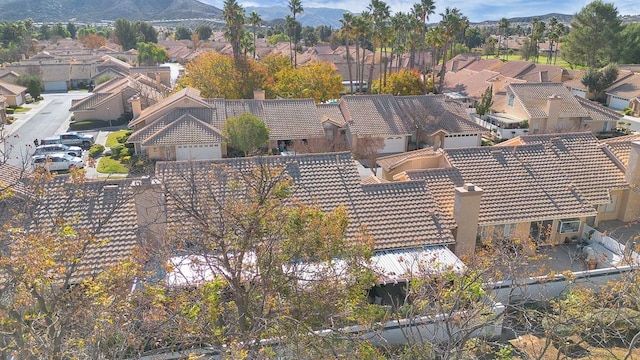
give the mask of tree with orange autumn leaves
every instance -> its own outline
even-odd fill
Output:
[[[252,98],[254,89],[264,89],[268,98],[313,98],[317,103],[338,98],[342,89],[342,78],[331,64],[324,62],[315,62],[303,65],[296,69],[291,66],[288,58],[280,55],[272,55],[266,56],[259,62],[249,59],[245,59],[235,62],[232,57],[213,52],[207,52],[185,66],[185,75],[178,81],[178,89],[186,87],[193,87],[200,90],[203,97],[208,98],[243,99]]]

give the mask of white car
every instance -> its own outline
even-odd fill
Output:
[[[73,168],[84,168],[83,160],[81,158],[72,156],[68,154],[62,153],[51,153],[53,154],[41,155],[36,155],[32,157],[32,165],[35,167],[41,167],[46,169],[49,171],[67,171]]]
[[[82,157],[82,148],[77,146],[70,146],[63,144],[50,144],[44,145],[37,146],[35,150],[34,155],[46,155],[54,153],[65,153],[75,157]]]

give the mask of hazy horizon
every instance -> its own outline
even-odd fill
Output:
[[[467,16],[471,22],[479,22],[489,20],[498,20],[502,18],[525,17],[541,15],[552,13],[575,14],[592,1],[588,0],[515,0],[493,4],[487,4],[486,1],[476,0],[435,0],[436,10],[435,14],[431,16],[430,22],[436,22],[440,20],[440,13],[444,12],[447,7],[460,9],[463,15]],[[302,7],[345,9],[355,13],[360,13],[366,9],[370,1],[330,0],[302,0]],[[615,5],[620,15],[635,15],[640,13],[637,0],[604,1]],[[245,7],[252,6],[260,7],[281,6],[287,7],[288,1],[284,0],[269,1],[261,0],[239,0],[238,2]],[[393,13],[400,11],[408,12],[417,1],[395,0],[386,1]],[[209,3],[222,9],[224,0],[200,0],[204,2]]]

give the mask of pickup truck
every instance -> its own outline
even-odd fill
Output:
[[[68,132],[52,137],[46,138],[41,140],[41,145],[54,144],[62,144],[70,146],[79,146],[85,148],[89,148],[94,144],[95,140],[93,135],[88,135],[76,132]]]

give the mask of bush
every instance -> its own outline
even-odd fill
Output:
[[[71,123],[68,127],[72,130],[88,130],[97,128],[108,127],[109,125],[108,121],[99,120],[95,119],[87,119],[89,120],[85,120]]]
[[[131,156],[133,152],[131,148],[128,148],[123,145],[116,145],[118,146],[111,147],[111,157],[114,159],[119,159],[126,156]]]
[[[92,158],[95,158],[101,156],[104,151],[104,146],[100,144],[94,144],[88,151],[88,156]]]

